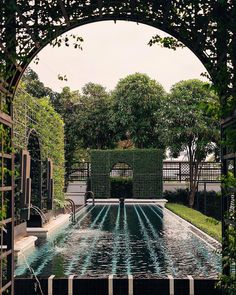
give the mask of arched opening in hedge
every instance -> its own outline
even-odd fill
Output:
[[[155,149],[133,149],[131,150],[91,150],[91,188],[94,193],[96,198],[109,198],[111,190],[110,187],[110,175],[112,170],[116,165],[118,163],[124,163],[130,167],[132,167],[133,173],[133,198],[148,199],[162,198],[163,184],[163,179],[162,175],[163,167],[163,151]]]

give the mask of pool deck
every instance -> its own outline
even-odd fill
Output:
[[[28,251],[30,249],[35,247],[35,243],[37,239],[37,237],[35,236],[27,236],[29,237],[24,237],[21,239],[15,242],[15,245],[14,250],[16,255],[18,256],[22,254],[22,252]]]

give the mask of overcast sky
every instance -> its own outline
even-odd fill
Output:
[[[31,63],[31,67],[38,73],[41,80],[49,87],[56,91],[60,91],[65,86],[69,86],[73,90],[81,89],[83,85],[89,82],[100,83],[109,90],[113,90],[119,79],[136,72],[147,73],[151,78],[155,79],[162,84],[167,92],[173,84],[181,80],[196,78],[204,80],[200,75],[206,71],[202,64],[192,52],[188,48],[180,49],[175,51],[162,48],[157,45],[150,47],[147,44],[153,35],[157,34],[162,34],[162,32],[152,27],[132,22],[119,21],[115,24],[111,21],[104,21],[82,26],[70,32],[76,34],[84,38],[83,47],[83,51],[69,47],[54,48],[47,46],[40,52],[39,57],[40,60],[38,65]],[[69,78],[67,82],[58,80],[58,74],[65,75]]]

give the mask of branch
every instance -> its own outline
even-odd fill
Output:
[[[161,47],[167,48],[175,50],[178,48],[184,48],[185,46],[184,44],[180,42],[176,39],[173,37],[162,37],[158,35],[156,35],[152,37],[152,38],[148,43],[149,46],[153,46],[155,44],[161,45]]]

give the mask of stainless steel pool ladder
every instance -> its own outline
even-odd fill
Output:
[[[74,201],[71,199],[68,198],[64,200],[69,203],[70,203],[71,207],[72,221],[73,222],[75,222],[75,217],[76,207]]]

